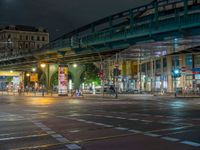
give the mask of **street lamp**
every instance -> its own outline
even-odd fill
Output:
[[[30,74],[28,73],[25,75],[28,77],[30,77]]]
[[[13,73],[12,69],[11,71],[10,69],[10,73]]]
[[[35,72],[36,72],[36,68],[32,68],[32,71]]]
[[[77,68],[78,65],[77,64],[73,64],[73,67],[76,68]]]
[[[47,64],[43,63],[39,65],[42,67],[40,68],[45,68],[47,66],[45,65]]]

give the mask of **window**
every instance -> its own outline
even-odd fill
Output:
[[[195,62],[195,67],[200,67],[200,55],[195,55],[195,60],[194,58]]]
[[[19,49],[21,49],[23,45],[20,43],[19,45]]]
[[[179,62],[179,56],[172,56],[172,66],[175,67],[179,67],[180,63]]]
[[[22,35],[20,35],[20,40],[22,40]]]
[[[147,65],[147,69],[148,71],[151,70],[151,62],[148,62]]]
[[[146,64],[142,64],[141,68],[141,72],[146,72]]]
[[[41,45],[37,44],[37,48],[40,48],[40,46]]]
[[[45,41],[45,37],[42,37],[42,41]]]
[[[31,40],[34,40],[34,36],[31,36]]]
[[[158,60],[156,60],[156,69],[160,69],[161,65],[160,66],[161,62],[160,59]]]
[[[26,36],[26,40],[28,40],[28,36]]]
[[[167,58],[165,56],[163,59],[163,68],[166,68],[167,66]]]
[[[40,37],[38,36],[37,35],[37,40],[40,41]]]
[[[185,62],[186,66],[192,66],[192,54],[187,54],[185,57]]]

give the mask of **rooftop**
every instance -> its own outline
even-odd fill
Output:
[[[27,26],[25,25],[9,25],[7,26],[1,27],[0,30],[6,30],[4,29],[9,30],[13,30],[22,31],[37,32],[43,32],[47,33],[48,31],[42,27]]]

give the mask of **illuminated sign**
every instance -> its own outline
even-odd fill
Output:
[[[58,71],[58,93],[60,96],[64,96],[68,94],[68,87],[67,89],[68,85],[68,68],[65,66],[59,66]]]
[[[30,82],[38,82],[38,74],[36,73],[32,73],[30,76]]]

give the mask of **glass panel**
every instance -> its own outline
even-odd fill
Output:
[[[158,60],[156,60],[156,69],[160,69],[160,65],[161,67],[160,63],[161,63],[160,59]]]
[[[147,65],[147,70],[150,71],[151,69],[151,62],[148,62]]]
[[[146,72],[145,65],[146,67],[146,64],[142,64],[142,72]]]
[[[186,66],[192,66],[192,54],[187,54],[185,57],[185,62]]]
[[[163,59],[163,68],[166,68],[167,66],[167,60],[165,56]]]
[[[200,55],[196,55],[195,58],[195,67],[200,67]]]
[[[172,56],[172,66],[175,67],[179,67],[180,63],[179,65],[179,56]]]

